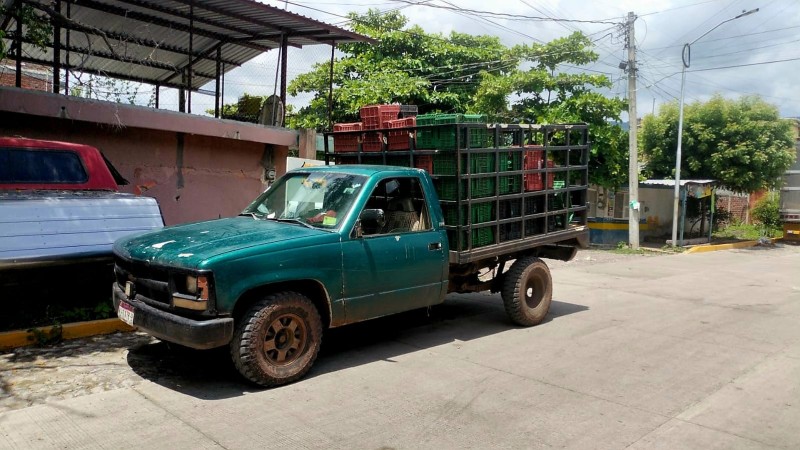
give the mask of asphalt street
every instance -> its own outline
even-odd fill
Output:
[[[743,448],[800,448],[800,247],[771,247],[692,254],[616,258],[589,265],[581,253],[575,263],[553,263],[554,301],[547,322],[532,328],[516,328],[507,320],[498,294],[451,295],[445,305],[329,331],[316,365],[302,382],[263,391],[240,380],[222,351],[198,352],[177,349],[138,333],[68,343],[44,351],[29,349],[1,356],[0,448],[164,449],[333,448],[351,449],[486,448],[716,449]]]

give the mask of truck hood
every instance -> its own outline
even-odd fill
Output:
[[[114,245],[114,253],[122,258],[148,261],[152,263],[190,268],[196,268],[202,263],[214,257],[248,248],[301,239],[330,236],[331,232],[308,228],[298,224],[276,222],[269,220],[257,220],[247,217],[237,217],[168,227],[158,231],[118,240]]]

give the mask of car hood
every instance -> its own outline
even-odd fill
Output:
[[[118,240],[114,245],[114,253],[122,258],[147,261],[156,264],[192,268],[196,268],[209,259],[235,251],[240,251],[248,248],[304,239],[316,241],[315,237],[331,237],[331,232],[322,230],[313,229],[297,224],[267,220],[255,220],[249,217],[237,217],[168,227],[157,231]]]

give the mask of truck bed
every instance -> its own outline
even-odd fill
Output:
[[[383,141],[379,151],[373,147],[366,151],[360,142],[355,151],[341,152],[331,151],[326,138],[326,163],[334,161],[338,164],[379,164],[420,168],[428,171],[433,179],[444,215],[450,245],[449,262],[458,265],[509,255],[545,245],[560,245],[585,248],[590,240],[587,222],[588,157],[589,153],[588,127],[584,124],[540,125],[518,125],[465,123],[398,128],[384,130],[336,133],[328,134],[335,137],[359,136],[358,142]],[[398,151],[397,132],[409,135],[407,148]],[[429,137],[438,135],[440,139],[431,146]],[[369,133],[383,133],[379,139],[371,139]]]

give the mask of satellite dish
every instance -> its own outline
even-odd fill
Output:
[[[258,122],[260,125],[283,127],[284,110],[284,106],[277,95],[272,95],[265,100],[260,112]]]

